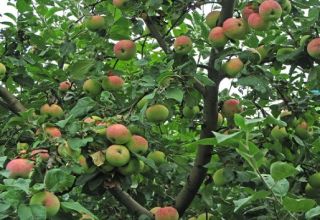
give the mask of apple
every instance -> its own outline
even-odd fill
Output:
[[[95,220],[95,218],[94,218],[89,214],[82,214],[81,218],[78,220]]]
[[[144,97],[141,99],[140,99],[136,106],[137,106],[137,107],[140,111],[145,105],[149,103],[149,100]]]
[[[145,112],[147,120],[151,122],[161,122],[166,121],[169,115],[169,111],[166,106],[160,104],[156,104],[147,108],[146,112]]]
[[[140,164],[139,160],[138,160],[134,158],[133,158],[131,159],[130,159],[129,163],[124,166],[119,167],[118,170],[121,174],[126,176],[134,174],[139,172],[140,168]]]
[[[48,150],[44,149],[34,149],[36,150],[32,150],[31,155],[31,157],[34,161],[35,159],[35,157],[39,157],[42,161],[47,161],[49,159],[49,155]]]
[[[57,104],[52,104],[50,107],[50,114],[52,117],[56,117],[58,118],[64,115],[63,109]]]
[[[231,99],[224,101],[222,108],[222,112],[223,116],[228,117],[226,118],[231,118],[233,117],[235,113],[239,113],[242,112],[242,107],[241,109],[240,101],[236,99]]]
[[[228,41],[228,39],[224,33],[224,29],[221,27],[214,27],[210,32],[208,38],[209,41],[213,47],[221,48],[225,46]]]
[[[261,17],[259,13],[253,13],[249,16],[248,21],[248,26],[254,29],[257,31],[264,31],[268,29],[270,24],[270,23],[263,18]]]
[[[64,158],[72,157],[74,155],[74,151],[71,148],[67,142],[65,142],[59,145],[57,150],[59,155]]]
[[[134,153],[140,154],[144,154],[148,149],[148,142],[144,137],[137,135],[133,135],[127,145],[129,150]]]
[[[120,76],[112,75],[111,76],[107,76],[102,79],[102,88],[105,90],[121,90],[123,86],[124,82],[124,81]]]
[[[162,207],[155,207],[151,209],[150,212],[154,215],[156,212],[157,211]]]
[[[135,57],[136,51],[136,46],[134,42],[130,40],[121,40],[115,44],[113,49],[114,51],[114,53],[117,59],[122,60],[129,60]]]
[[[217,128],[219,128],[223,125],[224,119],[222,114],[220,113],[218,113],[217,126]]]
[[[225,35],[230,38],[236,40],[240,40],[244,39],[248,31],[248,28],[244,21],[242,19],[234,18],[229,18],[223,22],[223,30]]]
[[[213,178],[214,184],[217,186],[223,186],[226,182],[226,180],[224,174],[224,168],[222,168],[218,170],[214,173]]]
[[[87,118],[83,119],[83,122],[85,123],[92,124],[90,123],[95,123],[95,120],[91,117],[85,117]]]
[[[242,16],[245,21],[248,21],[249,16],[253,13],[259,12],[258,11],[258,7],[254,4],[250,2],[251,3],[249,3],[243,8],[242,12]]]
[[[183,109],[183,113],[184,117],[188,118],[192,118],[200,111],[199,106],[193,106],[192,108],[188,106],[185,106]]]
[[[155,214],[155,220],[179,220],[179,214],[176,209],[170,206],[166,206],[168,207],[162,207],[156,210]]]
[[[208,220],[213,219],[213,215],[209,213],[203,213],[201,214],[200,214],[196,220]]]
[[[320,38],[316,38],[312,40],[308,43],[307,47],[307,51],[310,56],[317,59],[320,59]]]
[[[174,46],[175,52],[179,54],[187,54],[191,51],[193,46],[192,43],[191,39],[187,36],[184,35],[180,36],[175,39]]]
[[[308,178],[308,182],[312,188],[319,189],[320,189],[320,172],[318,172],[312,175]]]
[[[124,144],[130,141],[130,140],[132,136],[130,130],[125,126],[121,124],[115,124],[108,126],[106,130],[106,135],[107,137],[112,143],[117,144]]]
[[[86,25],[89,30],[92,31],[97,31],[103,29],[104,29],[105,25],[105,21],[103,16],[96,15],[94,16],[89,17],[87,21],[86,20]]]
[[[222,65],[222,69],[226,74],[228,77],[232,78],[236,76],[237,74],[241,72],[244,67],[244,65],[242,61],[238,58],[233,58],[231,59]]]
[[[56,197],[53,193],[46,191],[42,192],[39,192],[33,195],[30,200],[30,205],[41,205],[45,207],[46,209],[47,217],[52,217],[56,215],[59,211],[60,207],[60,202],[57,196]]]
[[[59,86],[59,90],[62,91],[66,91],[70,89],[71,87],[71,83],[68,81],[64,81],[60,83]]]
[[[24,153],[25,152],[26,153],[29,147],[29,144],[27,143],[22,143],[18,142],[17,145],[17,152],[20,153]]]
[[[77,160],[79,164],[85,171],[88,170],[88,166],[86,158],[85,159],[84,155],[79,155],[78,159]]]
[[[312,198],[319,198],[320,196],[320,189],[318,188],[313,188],[308,182],[305,187],[305,192],[307,197]]]
[[[4,64],[0,63],[0,77],[4,75],[5,75],[6,71],[6,68]]]
[[[60,136],[62,135],[59,129],[55,127],[46,127],[45,129],[45,133],[49,135],[54,138],[62,137]]]
[[[110,145],[106,150],[106,159],[108,163],[112,166],[116,167],[120,167],[123,166],[129,162],[130,158],[130,153],[128,149],[125,146],[121,145]]]
[[[271,136],[276,140],[277,140],[281,141],[287,137],[288,137],[288,134],[285,127],[281,127],[281,129],[279,126],[275,126],[271,131]]]
[[[307,139],[309,136],[309,132],[308,125],[306,121],[303,121],[297,125],[295,129],[295,132],[297,135],[298,136],[302,139]]]
[[[97,80],[93,79],[89,79],[85,81],[83,85],[83,90],[90,95],[95,96],[99,95],[101,91],[101,86],[99,82]]]
[[[281,6],[282,10],[282,15],[286,15],[290,13],[292,8],[292,6],[290,0],[281,0],[283,1],[279,2]]]
[[[147,158],[153,160],[156,165],[159,165],[165,162],[165,154],[163,152],[159,151],[154,151],[150,152],[147,156]]]
[[[260,4],[259,9],[259,13],[262,18],[268,21],[272,21],[276,20],[280,18],[282,14],[282,10],[281,6],[277,1],[273,0],[266,0]]]
[[[6,170],[9,171],[9,178],[20,178],[18,177],[24,178],[28,178],[33,169],[34,163],[26,159],[12,159],[6,166]]]
[[[122,8],[127,1],[128,0],[113,0],[113,5],[118,8]]]
[[[208,28],[214,28],[216,26],[220,16],[220,11],[214,11],[210,12],[206,17],[205,20],[206,24],[210,27]]]

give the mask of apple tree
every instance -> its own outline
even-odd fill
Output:
[[[191,219],[195,220],[214,219],[312,219],[320,216],[320,141],[319,137],[320,53],[320,2],[316,0],[138,0],[87,0],[75,1],[53,0],[9,0],[6,4],[16,12],[0,10],[2,19],[0,33],[0,168],[0,219],[58,219],[149,219],[164,220]],[[224,85],[231,82],[230,89]]]

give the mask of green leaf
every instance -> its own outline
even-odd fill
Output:
[[[235,138],[241,134],[242,134],[242,131],[239,131],[232,134],[228,135],[227,135],[216,132],[213,132],[215,136],[217,142],[215,143],[219,144],[232,139]]]
[[[276,196],[284,197],[288,192],[289,188],[289,182],[285,179],[283,179],[279,181],[275,182],[271,175],[266,174],[262,174],[262,178],[263,178],[268,187],[268,188],[272,190]]]
[[[293,165],[285,162],[276,161],[278,162],[275,162],[271,165],[270,170],[272,178],[276,181],[286,178],[290,176],[295,176],[298,172]]]
[[[68,143],[72,149],[76,150],[87,145],[88,143],[93,141],[93,138],[91,137],[87,137],[89,138],[82,138],[84,139],[78,138],[72,138],[68,139]]]
[[[315,206],[316,204],[316,202],[314,200],[310,199],[294,199],[289,197],[285,197],[283,200],[283,204],[285,208],[289,211],[294,212],[305,212],[309,210]]]
[[[76,177],[60,169],[56,168],[57,169],[54,169],[47,171],[44,179],[44,182],[47,189],[52,192],[62,192],[72,187]]]
[[[80,60],[76,62],[70,65],[70,66],[68,69],[70,73],[72,79],[77,80],[82,80],[89,71],[93,66],[96,63],[92,60]]]
[[[68,55],[70,53],[74,53],[76,50],[76,46],[74,42],[69,41],[65,41],[61,46],[60,48],[60,52],[62,56]]]
[[[61,208],[62,208],[67,211],[75,211],[79,213],[83,213],[88,214],[96,219],[97,219],[97,217],[84,207],[78,202],[61,202]]]
[[[235,114],[234,116],[234,120],[237,126],[238,126],[242,129],[244,129],[246,126],[245,120],[244,117],[243,117],[239,114]]]
[[[195,78],[201,82],[204,86],[211,86],[215,85],[214,81],[213,81],[206,76],[204,75],[197,74],[196,73]]]
[[[114,40],[118,40],[129,39],[130,33],[130,24],[131,22],[127,19],[124,17],[122,17],[116,21],[112,26],[109,33],[110,34],[110,38]]]
[[[26,206],[25,204],[21,204],[18,208],[18,215],[20,220],[45,220],[46,218],[46,208],[43,206],[38,205]]]
[[[69,113],[73,116],[76,117],[83,116],[87,114],[91,109],[95,107],[96,103],[92,98],[88,97],[84,97],[84,98],[79,99],[76,105],[71,109]]]
[[[8,156],[2,156],[4,157],[0,157],[0,168],[3,168],[4,166],[5,161],[6,163],[7,157]]]
[[[154,170],[155,170],[156,172],[157,168],[153,160],[151,159],[149,159],[145,157],[135,153],[134,154],[138,159],[142,161]]]
[[[56,123],[55,124],[61,128],[64,128],[73,117],[73,115],[70,115],[69,117],[63,120],[61,120]]]
[[[316,207],[311,209],[305,213],[305,218],[307,219],[311,219],[320,215],[320,206],[318,206]]]
[[[166,92],[166,97],[169,99],[174,99],[179,102],[181,102],[183,99],[184,93],[181,89],[177,88],[171,88],[173,89],[168,89]]]
[[[31,181],[32,180],[28,179],[19,178],[17,179],[6,179],[3,181],[6,187],[7,186],[8,186],[16,188],[21,190],[27,193],[29,193],[29,189]]]

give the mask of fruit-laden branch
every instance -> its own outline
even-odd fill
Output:
[[[13,113],[18,114],[18,113],[26,110],[26,109],[18,99],[13,95],[4,87],[0,85],[0,96],[10,109]]]
[[[177,196],[175,202],[175,206],[181,216],[182,216],[185,211],[193,200],[206,176],[207,170],[208,169],[204,166],[209,163],[211,159],[213,148],[211,145],[200,145],[198,148],[196,157],[194,165],[183,188]],[[208,71],[209,78],[215,82],[215,85],[205,87],[204,102],[204,119],[202,127],[201,136],[200,134],[201,139],[213,137],[212,131],[217,130],[218,106],[218,94],[219,84],[222,78],[221,74],[220,74],[213,68]],[[232,16],[234,8],[235,0],[223,0],[222,5],[221,16],[219,20],[219,25],[222,25],[223,21]],[[216,50],[212,48],[209,62],[208,66],[213,67],[215,62],[216,58]]]
[[[108,189],[113,196],[122,204],[129,210],[135,213],[147,215],[149,217],[153,219],[154,218],[152,213],[150,212],[137,202],[127,193],[122,190],[119,186],[114,186],[112,187],[108,187]]]

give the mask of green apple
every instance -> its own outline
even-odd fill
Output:
[[[56,215],[59,211],[60,207],[60,202],[57,196],[56,197],[53,193],[46,191],[42,192],[39,192],[33,195],[30,200],[30,205],[41,205],[45,207],[46,209],[47,217],[51,217]]]
[[[123,166],[129,162],[130,158],[130,153],[128,149],[125,146],[121,145],[110,145],[106,150],[106,159],[108,163],[112,166],[116,167],[120,167]]]

